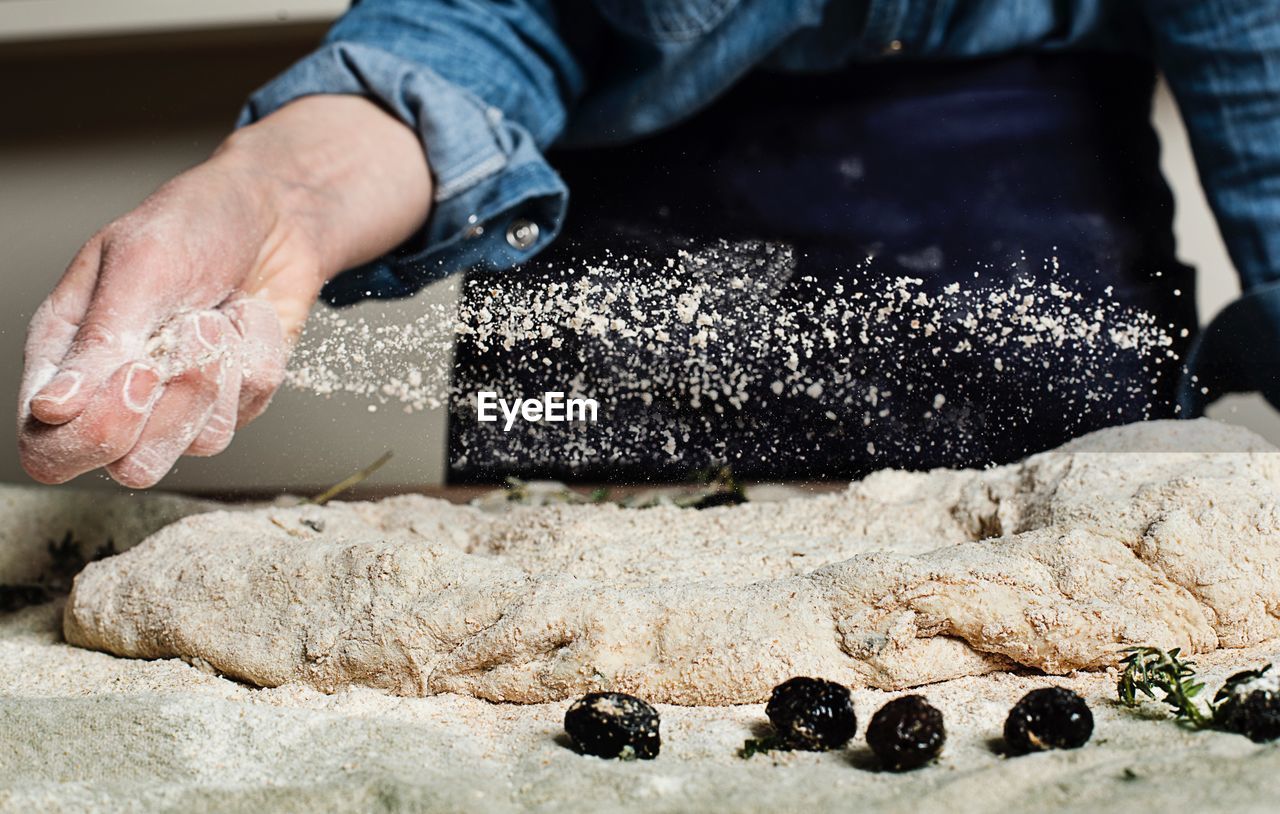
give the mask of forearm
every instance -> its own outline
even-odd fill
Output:
[[[538,0],[489,3],[473,0],[363,0],[350,8],[330,31],[321,47],[251,95],[238,119],[243,126],[262,121],[316,95],[349,95],[370,100],[415,133],[429,164],[432,187],[430,219],[396,250],[329,281],[322,296],[333,305],[349,304],[370,297],[406,297],[432,280],[469,268],[508,269],[525,262],[553,241],[565,216],[568,192],[542,152],[563,133],[572,104],[585,89],[586,77],[562,34],[554,3]],[[516,221],[536,222],[539,231],[531,244],[515,243],[505,237]],[[347,246],[345,250],[329,253],[369,259],[368,246]],[[418,222],[424,211],[419,197]]]
[[[321,277],[325,279],[380,256],[407,239],[427,220],[432,197],[432,180],[422,145],[413,131],[370,101],[351,95],[318,95],[301,98],[252,125],[236,131],[219,148],[209,163],[227,173],[247,179],[259,192],[263,225],[268,232],[312,246]]]

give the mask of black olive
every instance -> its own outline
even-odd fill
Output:
[[[1244,735],[1259,744],[1280,738],[1280,690],[1272,688],[1277,682],[1257,682],[1270,671],[1270,664],[1260,670],[1239,673],[1229,678],[1215,698],[1216,708],[1214,720],[1216,726],[1224,730]]]
[[[606,758],[639,759],[653,759],[660,753],[659,713],[645,701],[627,694],[612,692],[598,692],[585,695],[571,706],[565,715],[564,728],[580,753]]]
[[[1083,745],[1090,739],[1093,729],[1093,716],[1086,702],[1076,693],[1063,687],[1049,687],[1030,691],[1011,709],[1004,726],[1004,739],[1010,752],[1017,755],[1052,749],[1074,749]]]
[[[945,742],[945,729],[941,711],[929,704],[923,696],[912,695],[896,699],[884,705],[873,717],[867,729],[866,737],[868,744],[886,769],[893,771],[903,771],[916,768],[934,759],[940,752]]]
[[[824,751],[843,747],[855,735],[857,723],[850,693],[843,685],[822,679],[806,677],[794,677],[776,686],[765,710],[777,733],[779,746],[789,749],[815,751]]]

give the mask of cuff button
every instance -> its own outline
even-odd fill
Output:
[[[519,251],[526,251],[536,243],[541,231],[535,222],[525,219],[516,219],[510,223],[506,231],[506,240],[511,247]]]

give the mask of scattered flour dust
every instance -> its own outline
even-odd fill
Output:
[[[604,407],[628,399],[671,401],[688,410],[731,415],[763,396],[806,396],[824,404],[827,420],[871,423],[888,419],[901,399],[912,412],[923,397],[925,421],[944,407],[962,409],[962,398],[933,384],[930,370],[967,360],[986,359],[987,376],[1013,378],[1018,370],[1049,370],[1034,382],[1081,402],[1071,409],[1103,412],[1130,398],[1161,375],[1176,375],[1179,363],[1175,339],[1183,330],[1103,294],[1087,295],[1058,282],[1058,261],[1050,257],[1039,272],[1018,278],[1001,273],[995,285],[975,271],[973,285],[934,286],[921,277],[886,278],[870,258],[847,272],[822,280],[795,276],[796,261],[790,248],[780,244],[720,241],[654,259],[620,255],[558,269],[544,269],[538,285],[519,284],[514,274],[470,278],[480,295],[464,297],[460,306],[430,304],[409,324],[385,324],[320,308],[296,350],[286,380],[290,386],[322,395],[347,394],[413,412],[474,398],[475,381],[453,382],[450,348],[463,339],[481,353],[498,348],[521,365],[552,368],[545,377],[571,394],[595,397]],[[1109,374],[1118,355],[1138,359],[1149,374],[1138,383],[1119,383]],[[479,387],[505,394],[520,388],[520,378],[495,369]],[[607,458],[636,432],[632,426],[595,442],[594,456]],[[656,429],[652,443],[678,449],[688,438]],[[882,361],[910,345],[910,358],[893,365]]]

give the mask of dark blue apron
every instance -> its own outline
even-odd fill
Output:
[[[596,263],[617,269],[619,291],[672,286],[667,259],[681,249],[712,261],[685,269],[683,284],[702,283],[715,307],[738,315],[691,354],[698,323],[665,345],[558,329],[555,336],[484,349],[463,336],[455,355],[455,395],[450,406],[450,482],[494,481],[507,474],[589,481],[679,480],[706,466],[728,464],[742,477],[768,479],[852,478],[885,467],[981,466],[1006,462],[1101,427],[1173,415],[1181,358],[1196,324],[1193,272],[1174,258],[1171,195],[1158,170],[1158,143],[1148,120],[1155,72],[1142,60],[1111,55],[1034,55],[956,63],[876,64],[824,76],[756,75],[678,129],[625,147],[554,155],[574,195],[563,235],[554,247],[518,271],[467,276],[463,297],[474,311],[495,294],[533,300]],[[597,423],[478,423],[474,394],[489,389],[506,398],[566,390],[572,382],[581,394],[604,393]],[[831,302],[880,307],[901,288],[927,305],[898,304],[881,322],[863,313],[851,322],[834,319]],[[1119,326],[1165,343],[1135,350],[1110,332]],[[1012,312],[1029,292],[1038,297],[1036,329]],[[720,386],[740,373],[751,382],[744,393]],[[793,372],[795,346],[805,348],[802,377]],[[772,331],[787,334],[768,344],[751,340]]]

